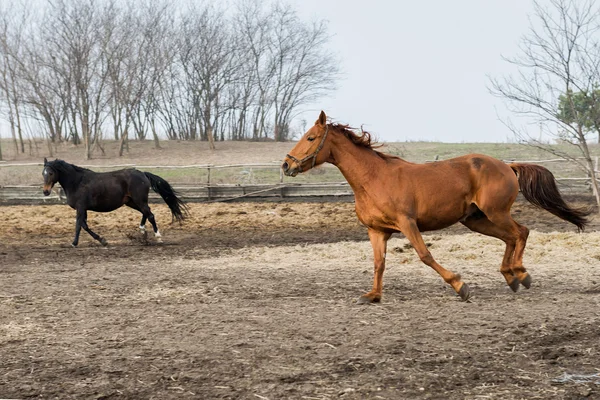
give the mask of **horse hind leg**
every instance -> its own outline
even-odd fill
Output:
[[[136,209],[142,213],[142,218],[140,224],[140,230],[145,231],[145,224],[147,219],[151,223],[155,236],[159,242],[162,242],[162,236],[157,226],[154,215],[151,210],[148,204],[148,191],[142,191],[138,191],[132,194],[132,199],[126,204],[129,206]]]
[[[500,270],[506,281],[508,286],[515,292],[519,290],[519,281],[513,272],[512,268],[514,263],[514,255],[516,243],[516,240],[510,231],[504,229],[490,221],[484,213],[479,210],[475,213],[460,222],[472,231],[488,236],[497,238],[505,242],[506,246]]]
[[[514,223],[518,230],[518,237],[516,243],[514,258],[514,263],[512,267],[512,271],[523,286],[527,289],[531,288],[532,280],[531,276],[523,266],[523,256],[529,233],[529,229],[513,220],[512,222]]]
[[[509,251],[509,247],[513,249],[510,263],[503,262],[502,270],[505,277],[509,276],[507,265],[516,279],[527,289],[531,287],[532,280],[530,275],[523,266],[523,256],[529,232],[529,229],[517,223],[511,216],[509,211],[504,212],[496,212],[486,213],[487,218],[494,227],[488,230],[489,233],[481,232],[482,233],[501,238],[507,245],[507,249],[505,255],[505,260]],[[507,283],[515,292],[518,288],[518,284],[507,278]]]
[[[140,231],[143,231],[141,232],[146,233],[146,229],[145,226],[147,219],[146,215],[142,215],[142,216],[139,227]]]
[[[145,225],[147,220],[147,215],[143,213],[142,209],[143,208],[139,206],[131,199],[125,203],[127,206],[138,211],[143,214],[139,225],[139,227],[140,231],[145,234],[146,233],[146,229]]]
[[[159,242],[162,242],[162,236],[158,228],[154,215],[151,211],[149,206],[146,203],[142,208],[143,217],[142,220],[145,218],[151,223],[155,236]]]

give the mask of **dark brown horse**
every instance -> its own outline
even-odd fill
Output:
[[[529,230],[512,219],[510,209],[520,190],[528,201],[577,226],[582,231],[587,223],[588,210],[574,208],[566,204],[558,191],[554,177],[545,167],[531,164],[508,164],[485,155],[473,154],[428,164],[414,164],[375,150],[369,133],[357,134],[346,125],[328,123],[326,114],[322,111],[314,126],[310,128],[285,158],[282,168],[286,175],[294,176],[324,162],[332,163],[338,167],[354,191],[356,212],[360,221],[368,227],[368,233],[374,252],[374,281],[372,290],[359,298],[360,303],[379,302],[382,295],[382,280],[385,264],[387,241],[394,232],[402,232],[415,249],[423,263],[431,267],[466,301],[472,294],[459,275],[444,268],[435,261],[425,244],[420,232],[441,229],[460,222],[473,231],[500,239],[505,242],[506,248],[500,271],[513,291],[517,291],[520,284],[529,289],[532,279],[523,266],[523,255]]]
[[[67,198],[67,204],[77,211],[74,240],[72,246],[78,246],[81,227],[103,245],[107,245],[106,240],[91,230],[87,224],[87,210],[99,212],[109,212],[117,209],[124,205],[128,206],[142,213],[140,228],[144,233],[146,220],[150,221],[156,237],[161,237],[157,224],[148,204],[148,196],[150,187],[160,195],[170,208],[173,218],[179,221],[183,220],[187,213],[186,205],[178,196],[169,183],[162,178],[153,174],[132,169],[126,169],[102,173],[98,173],[60,160],[48,161],[44,158],[44,168],[42,172],[44,183],[43,192],[45,196],[49,195],[53,186],[58,182],[64,190]]]

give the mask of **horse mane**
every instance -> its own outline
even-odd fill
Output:
[[[347,124],[335,123],[330,123],[329,126],[343,134],[346,137],[355,145],[369,149],[376,153],[381,158],[385,160],[392,159],[399,159],[399,157],[394,155],[376,150],[378,148],[384,145],[376,142],[371,133],[362,129],[362,126],[359,133],[357,129],[351,127]]]
[[[86,172],[91,170],[68,163],[63,160],[57,159],[55,160],[47,162],[50,167],[55,169],[60,172],[66,172],[66,173],[70,172],[74,170],[81,173]]]

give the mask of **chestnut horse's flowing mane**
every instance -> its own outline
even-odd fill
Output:
[[[376,142],[371,134],[361,128],[360,133],[355,129],[346,124],[336,123],[329,123],[330,128],[337,130],[354,143],[355,145],[369,149],[373,151],[380,157],[385,160],[390,159],[399,159],[399,157],[391,154],[381,152],[376,149],[383,145]]]

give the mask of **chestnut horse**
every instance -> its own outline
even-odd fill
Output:
[[[329,123],[323,111],[314,126],[309,129],[286,157],[282,165],[283,172],[288,176],[293,176],[326,162],[337,165],[355,193],[355,208],[359,220],[368,227],[368,234],[374,253],[374,283],[371,291],[360,297],[359,303],[380,302],[382,294],[382,279],[385,267],[387,241],[394,232],[402,232],[417,252],[422,262],[434,269],[456,292],[465,302],[471,295],[471,291],[460,275],[443,268],[432,256],[425,244],[420,232],[441,229],[460,222],[473,231],[500,239],[507,245],[500,270],[510,288],[516,292],[521,284],[528,289],[533,281],[523,266],[523,255],[529,230],[512,219],[510,209],[520,189],[526,200],[577,226],[579,230],[584,230],[590,210],[574,208],[566,204],[557,188],[555,179],[551,172],[542,166],[531,164],[508,164],[485,155],[471,154],[443,161],[424,164],[410,163],[395,156],[376,151],[369,132],[356,133],[346,125]]]

